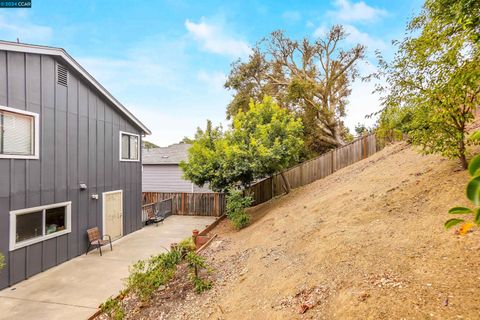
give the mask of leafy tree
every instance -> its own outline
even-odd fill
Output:
[[[5,266],[5,262],[3,254],[0,253],[0,270],[4,268]]]
[[[478,35],[478,27],[471,23],[472,19],[478,22],[478,17],[472,17],[468,10],[462,15],[464,5],[478,13],[480,5],[478,1],[463,0],[459,2],[447,0],[427,0],[421,13],[410,22],[407,28],[408,36],[398,44],[399,48],[391,64],[380,58],[380,65],[383,75],[386,75],[387,85],[378,89],[385,94],[383,101],[386,113],[381,116],[380,127],[397,122],[399,126],[395,127],[408,135],[413,144],[421,145],[425,153],[438,153],[451,158],[458,158],[464,168],[467,168],[466,152],[467,138],[466,133],[468,123],[473,120],[476,108],[480,101],[480,75]]]
[[[365,48],[359,44],[348,50],[342,49],[346,34],[342,26],[334,26],[324,38],[313,41],[307,38],[299,41],[288,38],[282,31],[276,31],[257,45],[247,62],[238,61],[232,65],[232,70],[225,84],[226,88],[233,90],[235,94],[227,109],[227,115],[232,118],[240,111],[248,111],[250,100],[261,101],[265,95],[272,96],[280,106],[297,114],[303,119],[306,149],[314,153],[319,153],[331,148],[344,144],[346,131],[342,119],[345,115],[345,108],[350,91],[349,82],[357,76],[356,63],[364,57]]]
[[[225,190],[232,182],[225,176],[224,163],[227,144],[222,127],[213,127],[211,121],[207,119],[207,125],[204,131],[198,127],[192,146],[188,151],[188,160],[180,162],[180,166],[184,173],[184,177],[200,187],[208,183],[211,189],[218,192]]]
[[[233,159],[243,158],[247,158],[254,179],[259,179],[280,172],[283,179],[287,194],[290,190],[290,186],[288,181],[282,171],[297,163],[300,159],[300,155],[303,149],[303,126],[301,120],[288,111],[280,107],[271,99],[273,98],[266,96],[261,103],[250,102],[249,110],[245,112],[239,111],[233,120],[233,129],[229,137]]]
[[[245,112],[241,111],[234,117],[231,129],[224,133],[219,128],[212,128],[211,122],[207,122],[207,129],[203,131],[199,129],[189,153],[188,161],[180,164],[186,178],[198,185],[209,184],[214,191],[223,191],[232,186],[239,185],[248,186],[256,179],[263,178],[277,172],[280,172],[298,162],[303,149],[303,128],[301,120],[285,109],[278,106],[271,97],[265,97],[261,103],[251,101],[249,110]],[[286,191],[290,190],[289,183],[283,175]]]
[[[144,140],[143,143],[143,148],[146,149],[159,148],[159,146],[151,142]]]
[[[358,122],[354,129],[357,136],[362,136],[362,135],[371,133],[374,130],[369,128],[364,124]]]
[[[178,143],[183,144],[192,144],[194,141],[195,140],[186,136],[184,136],[184,138]]]

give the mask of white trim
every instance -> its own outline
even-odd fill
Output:
[[[123,210],[123,190],[121,189],[119,190],[117,190],[105,192],[102,193],[102,236],[105,236],[105,195],[112,194],[120,192],[121,194],[121,236],[122,238],[124,234],[123,229],[123,221],[124,217]]]
[[[32,139],[35,141],[32,141],[32,145],[34,153],[31,155],[18,155],[4,154],[0,154],[0,159],[39,159],[40,137],[39,114],[19,109],[4,106],[0,104],[0,109],[5,111],[33,117],[34,121],[34,125]]]
[[[36,243],[40,242],[63,235],[71,232],[71,200],[66,202],[58,203],[47,205],[28,208],[10,211],[10,229],[9,246],[9,250],[11,251]],[[36,211],[42,211],[42,236],[23,241],[16,243],[16,216],[29,213]],[[60,231],[45,235],[45,210],[60,207],[66,207],[66,226],[65,230]]]
[[[123,131],[119,131],[119,160],[123,162],[138,162],[140,161],[141,143],[140,135],[128,132]],[[136,136],[138,140],[137,149],[137,159],[123,159],[122,156],[122,135],[125,135],[123,134],[131,136]]]
[[[62,48],[58,48],[45,46],[41,46],[19,43],[4,41],[0,41],[0,50],[1,50],[48,55],[52,55],[60,57],[64,60],[87,80],[111,102],[124,114],[137,125],[147,134],[151,134],[151,131],[144,125],[124,106],[115,98],[98,82],[76,61]]]

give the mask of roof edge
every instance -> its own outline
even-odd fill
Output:
[[[125,115],[133,121],[138,127],[142,129],[145,134],[150,135],[151,131],[111,94],[71,56],[62,48],[19,43],[0,40],[0,50],[48,55],[52,55],[60,57],[63,59],[86,79],[111,102]]]

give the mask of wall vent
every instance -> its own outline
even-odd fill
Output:
[[[67,68],[61,65],[57,64],[57,83],[60,85],[67,87],[68,76],[68,72]]]

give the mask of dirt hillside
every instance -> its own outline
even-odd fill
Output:
[[[251,212],[254,221],[251,226],[239,232],[233,230],[226,220],[212,232],[219,235],[204,253],[213,268],[214,289],[201,295],[191,294],[166,316],[176,319],[451,319],[480,319],[480,230],[462,237],[442,228],[450,206],[467,204],[463,190],[469,176],[457,163],[437,156],[423,156],[401,142],[373,156],[314,183],[295,190],[290,194],[255,208]]]

